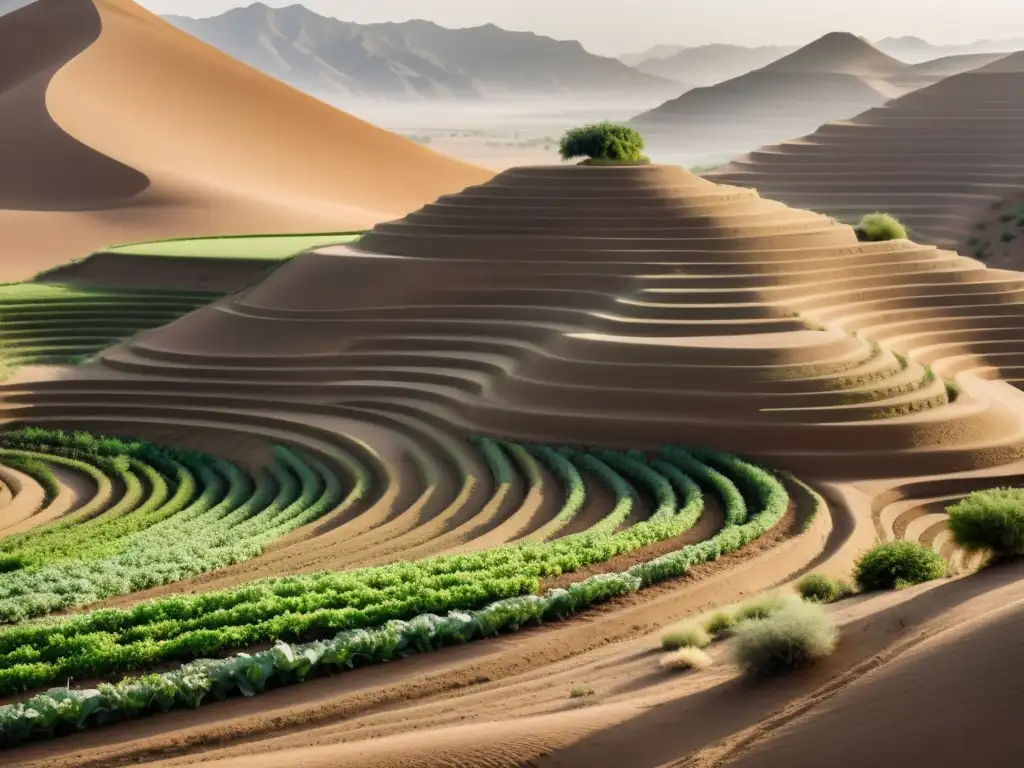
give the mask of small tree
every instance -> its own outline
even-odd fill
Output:
[[[587,162],[615,164],[645,163],[650,161],[642,153],[645,141],[635,129],[605,121],[601,123],[571,129],[562,136],[560,143],[560,154],[563,160],[568,160],[581,157]]]
[[[871,242],[901,239],[907,239],[908,235],[906,228],[899,220],[888,214],[877,212],[863,216],[860,223],[854,228],[858,240]]]

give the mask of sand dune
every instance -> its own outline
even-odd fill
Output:
[[[198,234],[343,230],[366,226],[404,212],[439,194],[488,177],[488,172],[449,159],[366,124],[260,74],[178,30],[128,0],[42,0],[0,18],[0,151],[6,172],[0,184],[0,246],[8,255],[0,279],[16,279],[114,242]]]
[[[1024,278],[952,253],[906,241],[859,244],[850,226],[670,167],[669,166],[517,168],[375,228],[354,247],[330,247],[294,258],[258,285],[105,352],[99,365],[67,370],[47,381],[23,377],[0,388],[5,420],[122,431],[253,463],[272,441],[295,444],[337,470],[356,460],[373,475],[374,491],[353,507],[284,536],[257,558],[186,581],[108,601],[123,606],[150,597],[230,586],[258,577],[366,565],[445,552],[468,552],[537,535],[557,512],[560,489],[551,474],[524,464],[506,486],[491,484],[485,463],[463,438],[472,432],[519,440],[649,449],[672,441],[733,450],[798,475],[826,493],[825,501],[793,486],[784,524],[756,544],[580,619],[192,711],[183,711],[16,750],[13,764],[78,766],[153,760],[179,764],[218,760],[288,765],[500,764],[621,765],[644,743],[640,767],[676,761],[752,727],[789,703],[902,641],[928,618],[971,597],[1005,603],[986,575],[937,586],[934,599],[916,603],[913,590],[845,605],[847,625],[865,628],[839,667],[754,698],[725,666],[707,676],[669,677],[652,669],[656,633],[670,622],[819,568],[848,575],[852,560],[878,537],[920,540],[968,572],[976,563],[955,549],[945,528],[944,505],[978,487],[1024,483],[1024,377],[1019,330],[1024,319]],[[611,504],[589,477],[585,520],[600,519]],[[564,713],[572,686],[592,683],[604,697]],[[716,503],[689,540],[702,540],[720,528],[722,514]],[[656,734],[689,717],[702,726]],[[490,739],[497,754],[484,759],[476,746]],[[640,501],[635,520],[651,513]]]
[[[1013,54],[971,71],[965,72],[844,121],[829,122],[803,138],[760,149],[708,175],[716,181],[755,187],[765,195],[852,220],[867,212],[884,209],[906,221],[916,239],[981,257],[999,245],[999,232],[985,231],[993,217],[1002,214],[1003,200],[1016,194],[1024,177],[1023,145],[1015,128],[1022,103],[1018,96],[1024,72],[1024,54]]]

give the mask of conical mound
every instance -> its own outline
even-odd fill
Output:
[[[945,247],[965,246],[972,235],[980,239],[985,233],[971,229],[1007,196],[1016,193],[1024,176],[1024,138],[1018,129],[1024,108],[1024,54],[1014,54],[972,71],[959,74],[844,121],[825,124],[806,137],[757,150],[709,175],[714,181],[755,187],[766,195],[794,205],[810,207],[851,221],[870,211],[883,210],[897,216],[910,227],[915,239]]]
[[[400,414],[454,431],[488,433],[530,440],[649,446],[678,441],[742,451],[811,476],[899,476],[997,464],[1021,454],[1021,426],[1004,406],[1005,390],[982,381],[953,404],[940,374],[976,370],[1014,376],[1016,341],[991,327],[1017,328],[1023,283],[951,253],[905,241],[860,244],[849,225],[760,198],[753,190],[717,185],[675,167],[522,167],[428,205],[403,219],[378,226],[354,248],[327,249],[298,257],[250,291],[145,335],[105,355],[108,368],[157,379],[138,404],[162,402],[161,388],[173,391],[174,417],[188,422],[190,409],[207,402],[240,430],[261,419],[240,413],[272,407],[276,420],[308,422],[315,413],[378,423]],[[112,380],[54,384],[53,401],[65,390],[137,390],[137,382]],[[124,412],[98,397],[84,411]],[[920,363],[896,354],[879,342],[903,352],[923,351]],[[286,393],[290,403],[263,401]]]

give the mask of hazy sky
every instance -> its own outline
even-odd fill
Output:
[[[1024,9],[1022,0],[629,0],[623,3],[618,0],[303,0],[302,4],[319,13],[358,22],[400,21],[412,18],[426,18],[448,26],[467,26],[492,22],[506,28],[528,30],[562,39],[577,39],[594,52],[611,55],[642,49],[658,43],[689,45],[723,42],[751,45],[771,43],[802,44],[829,31],[846,30],[873,40],[889,36],[916,35],[938,44],[970,42],[982,38],[1024,37]],[[201,16],[216,15],[231,7],[252,4],[247,0],[138,0],[154,12]],[[269,6],[293,5],[297,0],[263,0]]]

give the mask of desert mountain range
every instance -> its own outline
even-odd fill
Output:
[[[915,89],[933,83],[942,76],[917,72],[915,68],[883,53],[855,35],[847,33],[831,33],[761,68],[713,86],[693,89],[633,119],[632,124],[642,129],[653,147],[686,147],[689,151],[713,154],[743,151],[761,144],[801,135],[830,120],[851,116]]]
[[[492,25],[452,30],[427,21],[417,20],[400,23],[356,24],[322,16],[299,4],[277,9],[258,3],[210,18],[166,17],[171,23],[265,73],[310,93],[366,97],[412,98],[514,96],[567,93],[579,96],[648,91],[668,95],[680,91],[678,83],[633,69],[615,59],[591,55],[576,41],[559,41],[532,33],[508,31]]]
[[[200,42],[128,0],[41,0],[0,17],[0,114],[18,116],[0,122],[0,249],[5,255],[0,279],[18,279],[104,246],[123,241],[215,233],[339,231],[363,227],[403,213],[444,191],[488,178],[489,172],[448,158],[361,121],[293,89]]]

